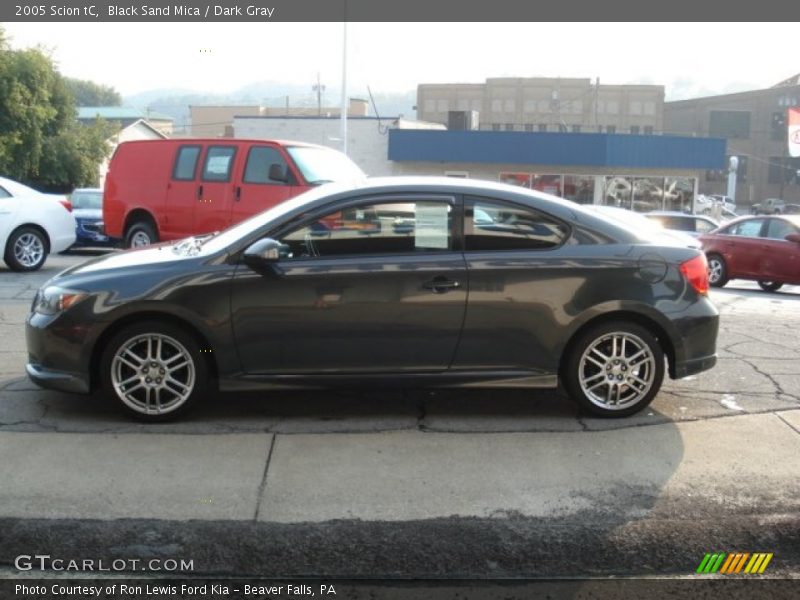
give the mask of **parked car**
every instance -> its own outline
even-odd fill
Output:
[[[712,194],[707,196],[711,201],[722,205],[722,208],[731,212],[735,212],[737,207],[734,201],[730,196],[716,194]]]
[[[736,205],[732,198],[724,195],[706,195],[698,194],[695,198],[695,213],[712,216],[716,209],[720,209],[721,211],[735,214],[736,209]]]
[[[731,279],[744,279],[756,281],[764,291],[776,291],[786,284],[800,284],[800,215],[770,216],[744,217],[726,224],[719,229],[701,236],[700,240],[707,255],[709,267],[709,281],[712,286],[722,287]]]
[[[785,207],[785,203],[782,199],[768,198],[761,202],[753,205],[752,205],[750,213],[754,215],[763,214],[781,214]]]
[[[719,223],[710,217],[702,215],[695,215],[674,211],[654,211],[643,215],[647,218],[657,223],[666,230],[672,232],[681,232],[689,235],[693,237],[697,237],[702,234],[709,232],[719,227]]]
[[[361,179],[365,175],[346,155],[326,147],[292,142],[212,138],[136,141],[120,144],[111,159],[105,183],[103,213],[106,235],[123,241],[128,248],[218,231],[325,182]]]
[[[793,215],[800,214],[800,204],[785,204],[782,214]]]
[[[632,229],[575,203],[509,185],[461,179],[401,177],[322,185],[219,233],[97,257],[54,277],[39,290],[27,321],[28,375],[41,386],[76,392],[103,390],[106,397],[138,418],[154,421],[178,416],[214,387],[223,391],[353,385],[555,387],[560,377],[569,395],[587,411],[607,417],[627,416],[645,407],[660,389],[667,359],[669,376],[677,379],[713,367],[719,314],[707,297],[707,264],[703,252],[675,244],[654,244],[648,232]]]
[[[666,245],[673,244],[699,249],[702,245],[694,237],[685,232],[665,229],[660,223],[649,218],[644,214],[617,207],[600,205],[586,205],[587,209],[604,215],[627,227],[646,233],[650,238]]]
[[[35,271],[43,266],[49,253],[63,251],[70,247],[75,240],[76,223],[74,218],[62,204],[38,193],[32,195],[0,195],[0,247],[3,251],[4,261],[9,268],[15,271]],[[21,191],[12,188],[15,194]]]
[[[103,194],[102,188],[79,188],[74,190],[70,196],[70,201],[73,207],[73,215],[76,221],[76,241],[73,247],[108,247],[116,245],[114,240],[105,234],[102,212]]]
[[[16,197],[35,198],[39,200],[45,200],[58,202],[68,211],[72,212],[72,206],[68,198],[64,195],[43,193],[23,184],[8,178],[0,177],[0,198],[11,197]]]

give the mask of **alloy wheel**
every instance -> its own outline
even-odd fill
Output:
[[[123,402],[134,411],[143,415],[163,415],[177,410],[190,398],[195,385],[195,365],[192,356],[183,344],[169,336],[157,333],[149,333],[133,337],[118,348],[111,361],[111,382],[116,393]]]
[[[653,353],[647,344],[638,336],[625,332],[612,332],[600,336],[589,345],[580,357],[578,378],[581,389],[587,399],[598,407],[607,410],[623,410],[637,403],[648,394],[656,378],[656,365]]]
[[[41,262],[45,253],[44,243],[40,237],[33,233],[24,233],[17,238],[13,248],[14,256],[21,265],[26,268],[33,268]]]

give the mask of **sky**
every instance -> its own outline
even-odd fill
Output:
[[[767,87],[800,72],[795,23],[778,23],[348,23],[347,28],[348,51],[347,76],[349,95],[364,95],[368,84],[374,93],[415,90],[417,83],[483,82],[487,77],[583,77],[609,84],[647,83],[665,85],[668,100]],[[226,94],[250,83],[262,81],[314,85],[318,74],[324,86],[339,89],[342,77],[343,23],[10,23],[3,24],[14,48],[40,45],[47,48],[63,74],[112,86],[125,96],[161,88]]]

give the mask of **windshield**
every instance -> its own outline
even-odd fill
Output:
[[[75,192],[71,195],[70,200],[74,209],[102,209],[102,203],[103,197],[102,192],[81,191],[79,192]]]
[[[295,146],[286,149],[296,164],[305,180],[311,184],[319,184],[334,181],[350,180],[364,178],[365,175],[358,166],[343,153],[328,148]]]

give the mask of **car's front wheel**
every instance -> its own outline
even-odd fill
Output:
[[[707,256],[708,268],[708,276],[709,284],[714,287],[722,287],[729,281],[728,277],[726,264],[723,258],[716,254],[711,254]]]
[[[583,409],[595,415],[605,417],[623,417],[638,412],[650,403],[660,388],[664,375],[664,354],[655,336],[643,326],[625,321],[614,321],[593,327],[581,334],[572,346],[561,373],[563,385],[570,396]]]
[[[101,362],[101,382],[105,395],[116,400],[119,407],[129,414],[141,420],[154,422],[173,419],[183,414],[203,397],[207,388],[207,366],[196,341],[181,328],[162,321],[145,321],[127,327],[114,335],[104,350]]]
[[[4,257],[5,262],[11,270],[21,272],[35,271],[42,267],[47,257],[47,240],[41,230],[33,227],[21,227],[12,233],[7,240]]]
[[[763,290],[769,292],[774,292],[780,289],[784,284],[780,282],[770,281],[765,281],[761,280],[757,282],[759,286]]]

